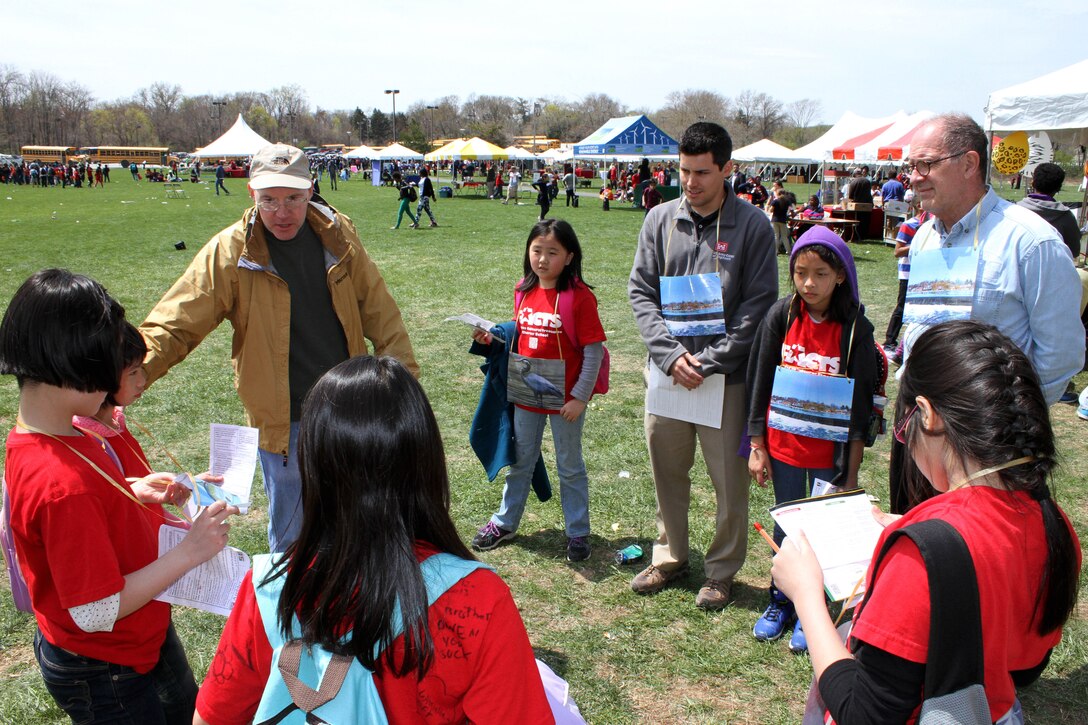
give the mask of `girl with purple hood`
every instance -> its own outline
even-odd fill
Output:
[[[760,487],[772,480],[776,504],[807,497],[816,477],[847,489],[856,488],[879,373],[871,324],[860,301],[855,266],[849,247],[840,237],[824,227],[813,227],[803,234],[790,252],[790,274],[796,291],[772,305],[756,334],[746,375],[749,401],[748,429],[751,440],[749,471]],[[771,581],[770,604],[752,630],[758,640],[777,640],[794,618],[794,606]],[[790,650],[803,653],[807,646],[799,620],[790,641]],[[773,539],[780,545],[785,533],[776,525]]]

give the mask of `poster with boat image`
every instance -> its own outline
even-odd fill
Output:
[[[507,398],[509,402],[524,406],[549,410],[558,410],[563,407],[565,400],[565,364],[563,360],[555,359],[532,358],[515,353],[510,353],[508,362]]]
[[[853,379],[843,377],[822,375],[780,366],[776,370],[771,396],[768,426],[791,434],[838,442],[846,442],[848,438],[854,387]]]
[[[676,276],[664,276],[660,277],[662,313],[668,332],[675,337],[721,335],[726,333],[720,275],[716,273]]]
[[[912,255],[903,319],[904,324],[923,323],[927,325],[934,325],[950,320],[970,319],[979,257],[972,247],[934,249],[918,252]]]

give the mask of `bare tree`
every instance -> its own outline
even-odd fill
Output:
[[[785,118],[794,127],[791,134],[791,140],[795,146],[801,146],[811,140],[809,129],[822,113],[822,105],[819,100],[805,98],[789,103],[785,109]]]
[[[677,139],[689,125],[701,120],[712,121],[724,125],[728,123],[729,103],[726,98],[713,91],[689,89],[687,90],[670,92],[666,98],[666,105],[654,116],[660,128]]]

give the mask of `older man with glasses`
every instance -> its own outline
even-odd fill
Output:
[[[988,147],[985,132],[967,115],[945,114],[931,119],[913,135],[910,153],[910,180],[916,199],[933,217],[918,229],[910,249],[910,269],[905,310],[904,365],[908,365],[912,343],[926,328],[944,319],[966,318],[988,323],[1010,337],[1032,362],[1048,404],[1056,403],[1073,375],[1082,369],[1085,345],[1079,335],[1070,334],[1081,326],[1078,314],[1079,282],[1069,250],[1051,226],[1028,210],[1000,198],[986,182]],[[893,444],[891,474],[892,512],[901,513],[907,508],[907,493],[900,484],[903,446]],[[947,279],[940,280],[941,270],[947,270]]]
[[[232,351],[236,385],[250,424],[259,429],[260,460],[269,502],[269,547],[279,553],[297,538],[302,518],[301,485],[296,456],[298,426],[302,401],[312,384],[328,370],[349,357],[369,353],[394,356],[418,376],[418,367],[398,308],[379,271],[362,246],[353,223],[313,192],[308,160],[301,149],[274,143],[253,156],[248,187],[254,204],[239,221],[217,234],[198,252],[185,272],[154,308],[140,329],[149,345],[145,365],[149,385],[186,357],[226,317],[234,328]]]

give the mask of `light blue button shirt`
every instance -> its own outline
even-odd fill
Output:
[[[999,198],[990,187],[978,204],[948,230],[935,217],[923,225],[916,235],[909,255],[938,247],[973,246],[977,224],[979,258],[971,318],[994,326],[1021,348],[1035,367],[1048,405],[1058,401],[1069,380],[1083,368],[1085,347],[1083,327],[1079,315],[1080,285],[1069,249],[1051,226],[1035,213]],[[904,336],[904,367],[914,341],[926,328],[920,324],[912,324]]]

